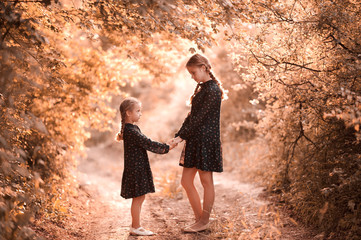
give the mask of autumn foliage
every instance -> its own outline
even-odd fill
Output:
[[[258,137],[267,139],[271,153],[267,160],[274,169],[263,169],[263,176],[268,179],[268,188],[286,202],[299,220],[324,232],[326,236],[353,239],[360,235],[361,193],[361,148],[360,144],[361,104],[361,27],[361,4],[355,0],[325,0],[289,1],[285,0],[205,1],[181,0],[173,1],[16,1],[0,1],[0,232],[0,239],[35,239],[36,235],[28,226],[36,217],[58,221],[67,216],[66,200],[69,195],[76,194],[76,182],[73,175],[77,157],[83,153],[84,143],[90,136],[89,130],[109,130],[116,112],[107,105],[113,95],[123,95],[136,82],[151,77],[154,83],[165,81],[179,65],[178,57],[187,53],[188,49],[202,51],[218,44],[223,48],[219,64],[231,58],[237,75],[231,69],[219,68],[216,73],[230,91],[230,97],[223,110],[223,141],[247,141]]]
[[[335,238],[342,232],[344,239],[354,239],[360,235],[361,192],[359,186],[361,180],[360,161],[361,154],[360,141],[360,94],[361,88],[360,79],[361,47],[359,37],[361,4],[354,1],[285,1],[272,4],[261,4],[267,10],[258,16],[253,34],[244,34],[247,44],[235,47],[233,56],[240,72],[246,68],[243,79],[253,84],[259,93],[259,98],[266,102],[266,109],[262,114],[262,119],[258,127],[269,140],[272,151],[271,160],[274,164],[277,175],[269,189],[279,193],[281,198],[287,202],[300,219],[322,231],[331,238]]]

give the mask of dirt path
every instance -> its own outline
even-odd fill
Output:
[[[78,170],[79,196],[71,200],[73,215],[67,222],[65,226],[59,226],[63,229],[57,235],[47,239],[117,240],[124,239],[265,239],[285,239],[303,240],[314,239],[310,231],[303,228],[263,197],[264,193],[262,189],[250,183],[243,182],[237,165],[225,167],[228,171],[214,175],[215,183],[216,197],[210,230],[195,234],[185,234],[181,232],[181,228],[192,223],[193,215],[185,193],[180,185],[180,179],[182,168],[177,165],[182,145],[166,155],[149,154],[156,189],[156,193],[148,194],[142,210],[142,225],[158,234],[154,237],[139,237],[129,236],[128,231],[131,222],[130,213],[131,200],[126,200],[120,197],[121,177],[123,168],[122,163],[122,146],[109,138],[107,143],[88,149],[88,158],[80,160]],[[140,123],[140,127],[145,134],[153,139],[164,142],[170,138],[169,134],[176,131],[181,124],[179,116],[186,116],[187,110],[184,105],[184,101],[191,93],[194,86],[190,86],[191,82],[185,78],[180,77],[178,81],[173,81],[175,88],[169,87],[165,89],[176,89],[170,98],[165,98],[157,106],[147,105]],[[230,160],[226,164],[231,165],[233,161],[239,160],[239,155],[229,155]],[[153,93],[151,96],[162,96],[159,89],[152,89]],[[147,104],[162,99],[142,99]],[[254,155],[247,156],[253,160],[260,150],[255,148]],[[232,145],[223,149],[230,152],[235,149]],[[198,178],[196,184],[199,191],[203,195]],[[155,130],[155,126],[169,126]]]
[[[82,207],[84,211],[81,218],[69,223],[74,228],[81,226],[79,236],[73,239],[101,240],[112,239],[304,239],[313,239],[311,234],[273,205],[262,197],[263,189],[248,183],[242,183],[235,174],[228,172],[215,175],[216,200],[212,217],[211,230],[196,234],[185,234],[180,231],[182,227],[191,223],[193,217],[187,198],[180,185],[181,167],[176,166],[180,147],[168,156],[163,156],[150,154],[151,162],[156,188],[156,193],[148,194],[142,212],[142,225],[158,234],[154,237],[139,237],[129,236],[128,229],[131,221],[129,212],[131,200],[125,200],[119,196],[122,168],[121,153],[114,149],[114,144],[92,148],[88,150],[89,157],[80,162],[79,169],[80,190],[86,194],[87,200],[83,200]],[[199,179],[196,180],[197,187],[202,195]]]

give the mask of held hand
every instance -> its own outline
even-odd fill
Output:
[[[165,144],[169,145],[169,150],[171,150],[179,144],[175,143],[174,139],[172,139],[166,142],[168,143]]]
[[[174,138],[173,141],[177,144],[183,141],[183,139],[178,136],[179,137]]]
[[[115,140],[119,142],[122,140],[121,134],[122,133],[118,132],[115,137]]]

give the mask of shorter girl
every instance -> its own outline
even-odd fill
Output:
[[[145,194],[155,192],[152,174],[147,154],[147,150],[161,154],[169,153],[167,152],[176,146],[170,142],[166,144],[160,143],[153,141],[142,134],[138,126],[133,124],[140,119],[141,113],[141,105],[140,101],[134,98],[126,98],[120,105],[121,120],[122,125],[121,130],[116,137],[117,141],[124,140],[124,168],[122,180],[121,195],[124,199],[132,198],[131,212],[132,220],[132,224],[130,228],[130,234],[135,235],[141,235],[145,236],[154,235],[154,233],[141,227],[140,224],[140,214],[142,205],[145,199]]]

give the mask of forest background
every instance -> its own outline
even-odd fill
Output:
[[[177,89],[168,83],[176,80],[187,58],[194,52],[204,52],[210,58],[216,74],[230,92],[222,110],[222,142],[234,145],[226,150],[237,156],[252,148],[264,153],[249,170],[249,178],[259,181],[297,216],[298,220],[325,233],[324,238],[357,239],[361,234],[361,148],[360,144],[361,96],[361,3],[356,0],[245,0],[241,1],[221,0],[204,1],[192,0],[59,1],[44,0],[34,1],[0,1],[0,4],[0,189],[0,239],[32,239],[37,237],[29,226],[37,217],[62,222],[68,214],[66,206],[67,195],[76,194],[78,184],[74,176],[78,157],[84,156],[85,146],[109,137],[118,126],[119,117],[115,107],[123,96],[132,95],[146,102],[144,111],[155,106],[162,107]],[[171,86],[160,95],[154,96],[153,89]],[[169,125],[169,133],[176,131],[177,125]],[[235,165],[235,170],[244,171],[243,167]],[[188,109],[185,103],[182,112]]]

